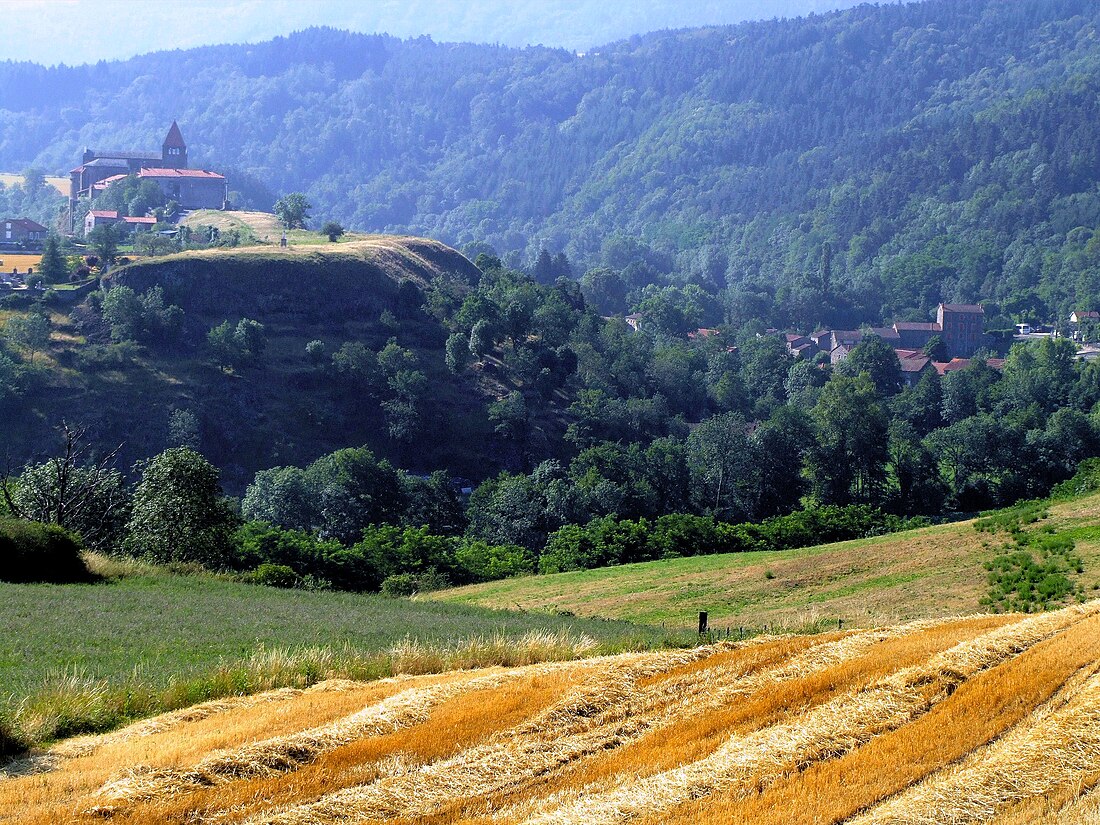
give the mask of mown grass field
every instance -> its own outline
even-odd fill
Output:
[[[41,260],[41,254],[18,254],[0,251],[0,272],[10,272],[14,269],[18,269],[19,273],[26,273],[29,268],[38,268]]]
[[[885,536],[781,552],[745,553],[686,558],[559,574],[506,580],[428,594],[427,599],[482,606],[564,611],[583,616],[602,616],[679,627],[694,625],[697,611],[708,611],[712,627],[797,628],[843,619],[848,626],[867,626],[910,619],[979,612],[989,587],[984,563],[994,557],[1002,538],[976,531],[971,520]],[[1052,505],[1045,523],[1072,537],[1085,566],[1080,581],[1087,594],[1100,590],[1100,493]]]
[[[0,812],[19,825],[65,822],[170,823],[546,823],[859,823],[1093,823],[1100,807],[1100,600],[1050,613],[953,618],[813,636],[767,636],[745,642],[362,683],[340,681],[199,706],[102,736],[73,740],[10,767],[0,782]]]
[[[371,678],[410,668],[444,669],[451,663],[447,654],[474,638],[500,649],[485,653],[487,663],[508,661],[507,647],[528,634],[559,634],[569,644],[580,639],[591,650],[619,650],[663,645],[670,640],[661,630],[620,622],[499,611],[347,593],[283,590],[242,584],[206,576],[181,576],[154,571],[93,585],[21,585],[0,583],[0,718],[6,714],[32,743],[72,729],[105,729],[133,717],[188,703],[206,695],[254,691],[275,684],[306,684],[335,674]],[[89,707],[71,707],[85,701]]]
[[[70,182],[69,178],[60,176],[45,176],[45,182],[56,189],[61,196],[69,196]],[[0,173],[0,183],[6,186],[21,185],[25,182],[23,173]]]
[[[181,223],[193,227],[204,225],[217,227],[220,231],[239,230],[246,237],[250,236],[263,243],[280,243],[283,231],[283,225],[273,213],[249,211],[195,210],[187,215]],[[290,230],[287,234],[288,242],[295,245],[304,244],[313,245],[331,243],[326,236],[317,231],[303,230]],[[356,233],[348,233],[338,239],[338,243],[346,243],[363,239],[370,236]]]

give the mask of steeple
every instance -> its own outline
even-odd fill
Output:
[[[162,156],[164,168],[187,168],[188,164],[187,155],[187,148],[177,123],[173,121],[162,145]]]

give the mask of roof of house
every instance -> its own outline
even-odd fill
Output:
[[[86,167],[128,168],[129,164],[126,159],[118,157],[98,157],[82,165]]]
[[[186,148],[181,132],[176,121],[173,121],[163,144],[165,147]]]
[[[788,344],[793,344],[797,342],[807,340],[806,336],[803,336],[799,334],[791,333],[785,334],[785,339]]]
[[[900,337],[897,331],[892,327],[874,327],[870,329],[872,333],[881,338],[891,340],[897,339]]]
[[[193,169],[155,168],[142,168],[138,174],[140,178],[183,178],[226,179],[223,175],[205,170]]]
[[[971,365],[973,359],[965,358],[954,358],[947,362],[938,362],[934,363],[934,367],[941,376],[949,372],[965,369]],[[999,371],[1003,369],[1006,359],[990,358],[985,360],[986,366]]]
[[[91,153],[95,159],[102,159],[107,158],[112,159],[155,160],[162,159],[164,153],[158,152],[143,152],[112,149],[106,150],[93,148],[84,150]],[[94,163],[94,160],[89,163]]]
[[[927,356],[913,356],[899,359],[900,366],[902,373],[915,373],[923,371],[931,363],[931,359]]]
[[[1100,311],[1076,311],[1072,314],[1078,318],[1089,318],[1091,319],[1100,318]]]
[[[895,352],[899,359],[908,359],[924,357],[924,354],[922,350],[918,350],[902,348],[895,348]]]
[[[833,330],[832,335],[833,339],[840,343],[858,343],[864,336],[863,331],[853,330]]]
[[[920,322],[895,322],[894,329],[899,332],[904,330],[907,331],[927,331],[932,332],[941,331],[941,327],[938,323]]]
[[[31,232],[44,232],[48,231],[47,227],[43,226],[32,220],[25,218],[13,218],[9,219],[4,219],[3,223],[10,223],[13,227],[17,227],[23,230]]]
[[[119,215],[117,211],[113,210],[91,210],[88,214],[94,218],[113,219],[118,219]]]
[[[123,222],[133,224],[147,224],[151,225],[156,223],[156,218],[151,216],[133,217],[135,216],[122,217]]]
[[[693,340],[697,338],[706,338],[719,334],[719,330],[714,328],[699,328],[693,332],[688,332],[687,337]]]
[[[108,177],[96,182],[92,186],[93,189],[104,189],[111,184],[120,180],[123,180],[129,176],[125,174],[121,174]]]
[[[984,310],[981,305],[973,304],[946,304],[941,304],[943,312],[952,313],[965,313],[984,314]]]

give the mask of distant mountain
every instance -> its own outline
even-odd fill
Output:
[[[244,206],[267,207],[271,194],[304,189],[315,206],[314,215],[360,229],[414,232],[456,245],[485,240],[512,262],[532,263],[541,246],[568,253],[576,275],[599,264],[623,272],[635,298],[648,282],[694,282],[710,294],[727,322],[805,326],[900,317],[924,320],[938,301],[987,301],[993,325],[1100,306],[1100,8],[1089,0],[933,0],[905,5],[866,6],[803,19],[654,33],[591,50],[583,56],[560,49],[445,44],[315,29],[259,45],[211,47],[68,69],[0,63],[0,168],[67,170],[85,145],[155,146],[167,123],[178,119],[195,160],[230,172]]]

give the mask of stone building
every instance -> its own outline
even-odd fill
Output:
[[[183,210],[206,208],[225,208],[228,190],[226,177],[215,172],[188,168],[187,147],[177,123],[173,121],[159,153],[124,150],[85,148],[81,165],[70,171],[69,222],[70,232],[74,232],[76,207],[81,198],[93,198],[109,184],[132,174],[155,181],[168,199],[176,201]]]

